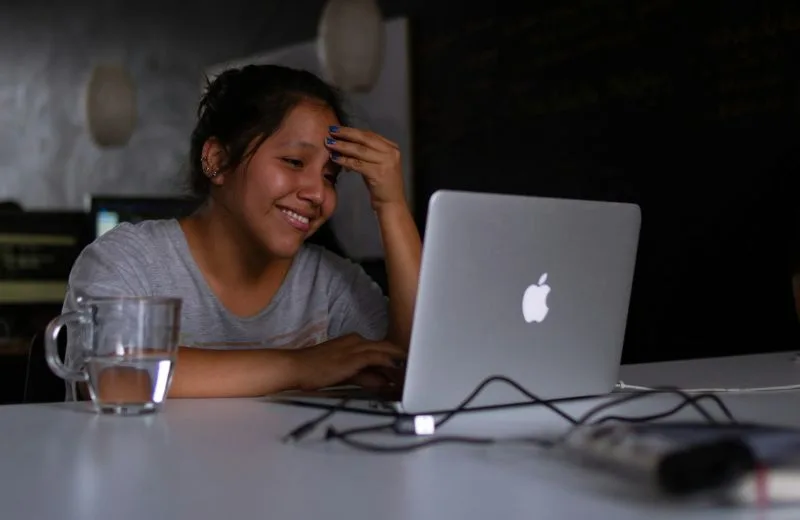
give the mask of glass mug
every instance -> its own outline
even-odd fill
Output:
[[[177,298],[141,297],[109,297],[105,298],[77,297],[76,310],[58,316],[48,324],[45,336],[45,357],[52,372],[66,381],[85,384],[95,409],[99,413],[122,415],[134,415],[155,412],[162,407],[170,387],[178,350],[182,300]],[[65,366],[58,352],[58,335],[65,325],[75,325],[77,334],[69,334],[78,344],[71,346],[74,367]]]

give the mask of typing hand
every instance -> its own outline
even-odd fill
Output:
[[[400,368],[372,367],[368,367],[357,374],[348,382],[369,390],[397,390],[401,389],[404,381],[404,370]]]
[[[388,374],[392,369],[397,370],[398,361],[404,360],[407,354],[404,350],[387,342],[378,342],[366,340],[356,335],[350,335],[313,346],[292,352],[293,369],[296,386],[304,390],[315,390],[348,382],[355,382],[354,378],[374,377],[374,369],[379,369]],[[361,375],[371,373],[371,376]]]

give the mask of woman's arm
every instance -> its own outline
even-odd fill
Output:
[[[294,370],[289,351],[259,349],[255,350],[215,350],[186,347],[180,347],[169,394],[170,398],[182,397],[193,398],[214,397],[218,398],[233,397],[248,397],[261,396],[291,389],[296,387]]]
[[[406,349],[409,346],[420,271],[421,255],[421,241],[419,233],[407,204],[382,206],[376,211],[383,241],[389,293],[389,329],[387,339],[391,342]]]
[[[338,164],[361,174],[370,193],[372,206],[378,218],[384,247],[389,291],[389,327],[387,339],[407,350],[409,344],[418,285],[422,249],[420,236],[408,206],[404,191],[404,183],[400,150],[397,144],[372,132],[346,127],[332,127],[326,145],[331,151],[331,159]]]
[[[293,366],[289,352],[277,350],[244,350],[230,351],[180,347],[169,391],[168,398],[207,398],[252,397],[267,395],[296,387],[296,370]],[[152,378],[146,371],[124,367],[105,369],[96,382],[95,391],[106,400],[123,402],[149,399],[153,386]],[[88,399],[88,393],[85,384],[81,383],[81,393]]]
[[[406,353],[400,348],[384,342],[372,342],[355,335],[350,335],[314,346],[298,350],[259,349],[255,350],[217,350],[183,347],[179,349],[168,398],[210,398],[257,397],[295,389],[313,390],[341,383],[371,367],[393,368],[396,359],[402,359]],[[149,375],[143,371],[123,367],[104,371],[96,384],[95,390],[107,400],[130,401],[150,398],[153,386]]]
[[[354,376],[369,367],[394,368],[396,360],[404,358],[405,352],[396,346],[382,342],[367,341],[356,335],[348,335],[311,347],[295,350],[262,349],[250,350],[215,350],[183,347],[179,349],[178,358],[169,394],[169,398],[238,397],[256,397],[294,389],[312,390],[340,383]]]

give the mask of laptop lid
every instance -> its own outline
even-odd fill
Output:
[[[403,410],[410,413],[454,408],[486,378],[495,374],[508,377],[542,398],[562,398],[611,393],[617,380],[638,243],[641,216],[639,207],[633,204],[452,191],[438,191],[430,198],[419,287],[402,402]],[[471,404],[488,405],[529,400],[503,383],[493,383]]]

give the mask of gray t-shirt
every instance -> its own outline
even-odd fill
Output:
[[[368,339],[381,340],[386,336],[388,320],[387,301],[378,285],[356,264],[315,245],[304,245],[295,257],[283,283],[268,305],[256,315],[243,318],[230,313],[216,297],[194,261],[182,230],[176,220],[152,220],[135,224],[123,223],[103,235],[84,249],[73,266],[64,305],[64,312],[74,310],[75,294],[94,296],[146,296],[179,297],[183,299],[180,344],[186,346],[224,348],[297,348],[313,345],[351,333],[357,333]],[[67,359],[74,363],[80,356],[77,336],[68,333]],[[73,389],[68,389],[68,399],[72,398]]]

